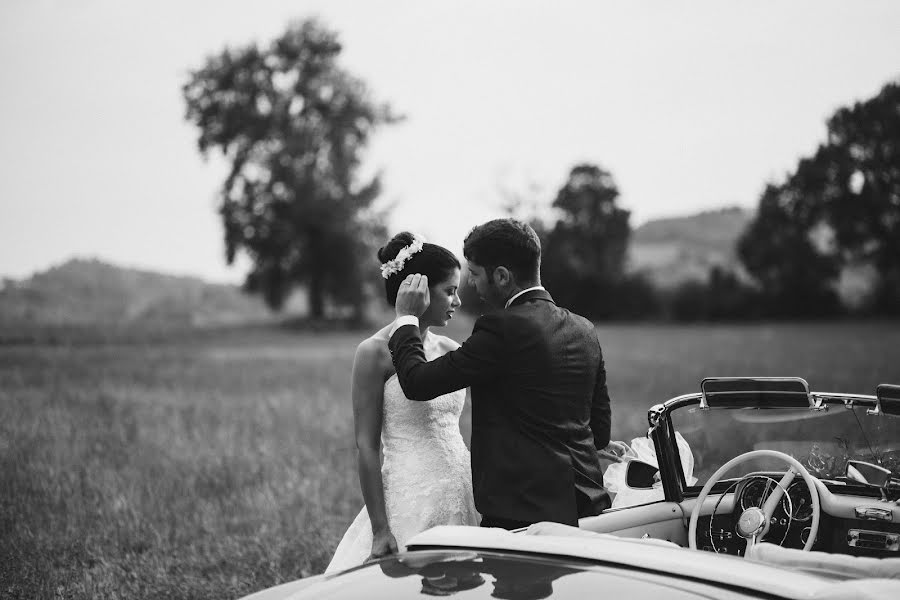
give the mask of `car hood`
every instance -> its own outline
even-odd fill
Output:
[[[552,598],[558,600],[580,600],[596,596],[628,598],[632,600],[657,600],[664,597],[668,600],[740,600],[757,596],[688,579],[595,564],[584,560],[481,550],[460,550],[416,550],[397,555],[325,578],[278,600],[298,600],[321,599],[338,600],[360,598],[399,600],[424,597],[457,595],[469,599],[500,599],[521,600]]]
[[[498,529],[442,526],[428,530],[414,537],[407,545],[408,549],[436,547],[476,548],[516,552],[524,552],[582,559],[689,578],[754,590],[790,598],[810,598],[810,592],[834,584],[834,580],[806,572],[788,570],[736,557],[691,550],[666,541],[651,539],[627,538],[605,534],[596,534],[591,537],[577,537],[546,535],[526,535]]]
[[[416,536],[408,543],[406,552],[339,573],[295,582],[296,588],[283,587],[279,595],[253,596],[252,600],[303,600],[309,598],[405,598],[456,595],[467,598],[506,598],[524,600],[531,598],[584,598],[599,594],[636,600],[666,598],[689,600],[700,598],[738,599],[763,595],[791,599],[900,598],[900,582],[874,579],[837,582],[832,578],[776,567],[738,558],[684,549],[668,542],[600,535],[585,538],[514,533],[503,530],[466,527],[438,527]]]

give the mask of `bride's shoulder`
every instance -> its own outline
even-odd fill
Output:
[[[384,334],[384,330],[382,330],[361,341],[357,346],[356,355],[357,360],[368,360],[381,362],[386,358],[390,361],[390,353],[388,347],[388,339]]]
[[[445,353],[453,351],[459,348],[460,344],[454,340],[448,337],[440,335],[435,335],[435,342],[438,347],[442,353]]]

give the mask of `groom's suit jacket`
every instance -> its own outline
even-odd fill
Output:
[[[460,348],[427,363],[417,327],[413,325],[400,326],[388,341],[398,378],[407,399],[425,401],[467,386],[471,388],[472,402],[471,455],[474,497],[477,508],[482,515],[523,522],[551,521],[576,525],[579,517],[597,514],[611,504],[602,483],[597,451],[608,445],[610,433],[610,404],[601,349],[593,325],[586,319],[556,305],[547,291],[534,289],[517,298],[508,308],[484,315],[476,321],[472,335]]]

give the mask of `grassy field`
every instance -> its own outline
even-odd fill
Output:
[[[201,336],[156,337],[153,341],[0,344],[0,598],[230,598],[322,570],[345,528],[362,505],[356,477],[348,380],[352,356],[361,333],[301,333],[261,328],[228,330]],[[646,407],[672,396],[697,389],[700,378],[713,375],[796,375],[806,377],[814,390],[872,392],[877,382],[900,382],[900,322],[696,326],[602,325],[598,330],[606,356],[613,407],[613,437],[624,440],[645,432]],[[454,324],[453,337],[464,337],[472,321]]]

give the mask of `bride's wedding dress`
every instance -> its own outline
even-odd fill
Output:
[[[459,420],[465,401],[465,390],[460,390],[426,402],[410,401],[404,395],[397,378],[395,374],[384,383],[383,419],[381,440],[383,455],[382,474],[385,502],[389,527],[401,551],[412,536],[436,525],[478,525],[480,518],[475,509],[472,490],[470,456],[459,430]],[[367,510],[364,506],[341,540],[325,573],[359,566],[370,555],[373,535]],[[432,360],[442,353],[433,344],[425,346],[426,359]]]

